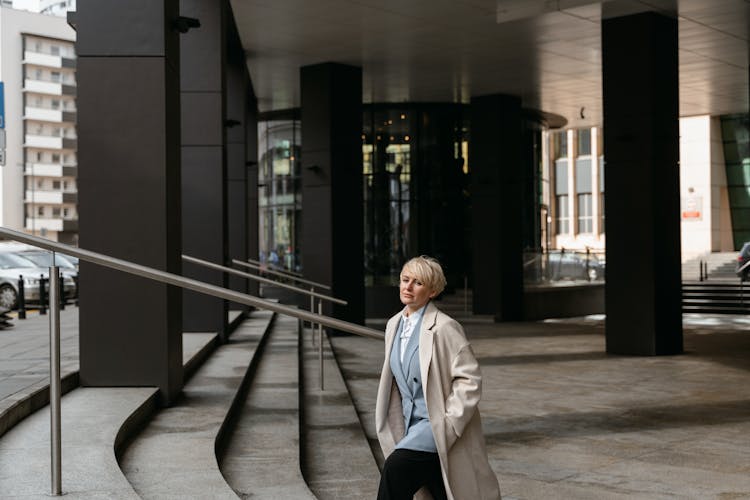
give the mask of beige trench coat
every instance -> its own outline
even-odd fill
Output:
[[[481,395],[481,375],[478,363],[460,325],[429,302],[423,316],[419,340],[420,369],[428,413],[440,460],[443,478],[448,498],[454,500],[499,500],[500,496],[498,481],[488,462],[478,405]],[[401,312],[388,321],[385,334],[385,360],[381,374],[376,403],[376,430],[384,456],[388,457],[405,433],[400,394],[390,369],[390,354]],[[426,488],[422,488],[414,497],[419,500],[432,498]]]

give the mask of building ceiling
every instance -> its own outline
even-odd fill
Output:
[[[299,67],[306,65],[332,61],[363,67],[363,102],[468,102],[473,95],[504,93],[522,96],[523,106],[564,116],[571,127],[600,125],[602,118],[600,19],[652,9],[679,17],[680,114],[684,116],[748,112],[748,32],[750,28],[750,0],[618,0],[599,2],[580,0],[231,0],[261,112],[299,106]]]

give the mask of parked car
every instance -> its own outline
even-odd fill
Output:
[[[0,307],[10,309],[17,308],[19,279],[22,275],[24,282],[24,298],[27,303],[40,303],[40,278],[49,279],[49,274],[47,269],[39,267],[30,260],[11,252],[0,252]],[[64,297],[68,299],[75,295],[75,283],[72,277],[63,274],[62,284]]]
[[[604,266],[593,253],[587,256],[585,253],[571,251],[569,252],[551,252],[547,255],[548,261],[547,265],[550,279],[555,280],[565,279],[578,280],[587,280],[592,281],[604,278]]]
[[[738,276],[744,281],[748,280],[750,277],[750,265],[747,265],[750,260],[750,242],[745,242],[742,247],[738,255],[736,271]]]
[[[34,248],[20,251],[14,253],[31,261],[37,266],[41,268],[48,269],[52,264],[52,253],[48,251]],[[60,269],[63,276],[70,276],[77,284],[78,271],[76,265],[73,264],[67,256],[59,253],[55,253],[55,263]],[[73,295],[76,296],[78,291],[76,286]]]

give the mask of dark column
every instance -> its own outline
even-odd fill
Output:
[[[325,307],[340,319],[360,323],[364,321],[363,214],[362,173],[362,89],[361,68],[332,63],[301,67],[301,98],[303,211],[302,254],[305,277],[309,279],[333,285],[332,294],[349,302],[348,306]]]
[[[180,0],[181,15],[199,19],[201,26],[186,33],[181,38],[182,168],[182,210],[183,254],[225,265],[228,257],[227,201],[227,158],[225,124],[226,18],[228,8],[226,0]],[[226,334],[228,303],[223,300],[189,291],[184,291],[183,327],[185,331],[218,332],[224,340]],[[223,273],[185,262],[183,266],[185,276],[224,287],[228,284],[228,277]]]
[[[80,238],[81,247],[174,273],[181,274],[180,180],[179,34],[171,28],[179,10],[177,0],[79,0],[77,16],[78,138]],[[174,401],[182,387],[181,290],[82,262],[80,276],[80,379],[83,386],[159,386],[165,404]]]
[[[227,34],[226,97],[227,121],[227,185],[228,251],[230,259],[239,259],[245,261],[248,255],[248,174],[246,162],[247,153],[246,146],[247,132],[247,102],[251,96],[244,53],[230,9]],[[229,278],[230,288],[244,293],[248,293],[248,280],[232,274]],[[243,306],[233,304],[232,309],[248,309]]]
[[[606,232],[606,335],[607,353],[651,355],[678,353],[682,351],[680,258],[678,82],[677,19],[650,12],[602,20],[602,32]]]
[[[247,221],[247,240],[248,257],[255,260],[259,260],[259,220],[258,197],[258,117],[257,100],[252,89],[250,77],[246,75],[247,83],[246,87],[250,93],[246,102],[246,133],[247,199],[248,216]],[[253,295],[259,296],[259,285],[257,281],[251,281],[248,285],[248,292]]]
[[[523,191],[524,169],[522,158],[522,134],[523,124],[520,98],[500,94],[471,98],[471,137],[470,146],[473,259],[473,312],[479,314],[494,314],[497,321],[510,321],[521,320],[523,316],[523,274],[522,270],[523,210]]]

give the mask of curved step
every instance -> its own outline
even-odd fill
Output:
[[[300,468],[300,440],[299,370],[297,320],[280,315],[275,322],[252,380],[248,387],[247,396],[239,407],[236,419],[226,437],[227,446],[221,457],[221,470],[232,489],[242,498],[315,499],[304,480]]]
[[[216,441],[227,417],[227,413],[272,323],[273,313],[255,310],[250,318],[239,325],[226,344],[216,349],[212,356],[198,369],[183,389],[182,397],[174,406],[161,410],[129,445],[120,458],[120,467],[135,491],[143,498],[238,498],[226,483],[218,468],[215,451]]]

